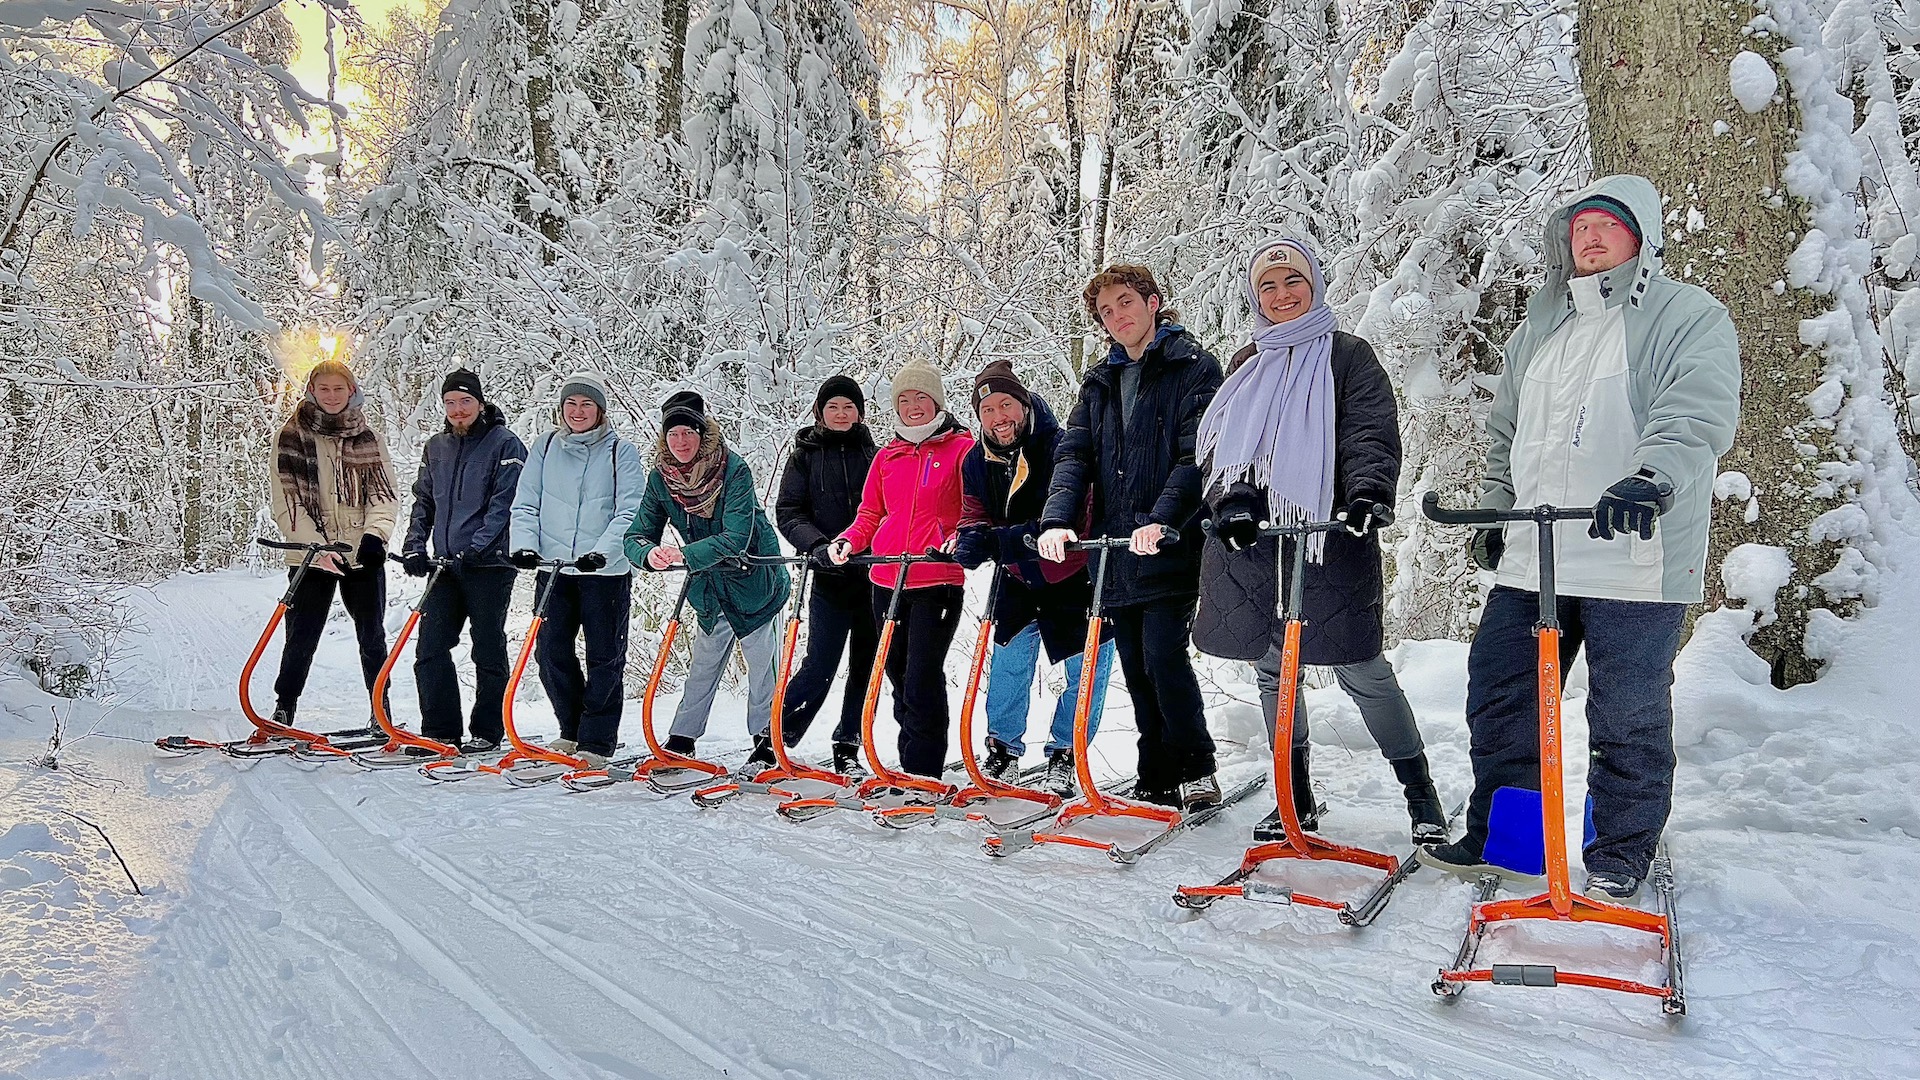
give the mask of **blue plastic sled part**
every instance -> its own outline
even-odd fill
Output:
[[[1537,790],[1506,786],[1495,790],[1491,806],[1488,837],[1481,857],[1486,862],[1524,875],[1539,876],[1545,875],[1545,856],[1541,793]],[[1593,820],[1593,803],[1590,794],[1585,801],[1582,848],[1592,843],[1596,836]]]

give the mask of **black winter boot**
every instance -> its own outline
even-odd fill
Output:
[[[1423,752],[1413,757],[1390,762],[1403,788],[1412,825],[1411,832],[1413,843],[1424,846],[1446,843],[1447,837],[1446,814],[1430,776],[1427,756]]]
[[[999,781],[1009,780],[1010,776],[1018,770],[1019,758],[1003,743],[990,737],[986,741],[987,754],[982,766],[982,771],[989,779]]]
[[[771,738],[767,736],[755,736],[753,750],[743,766],[743,771],[751,773],[773,768],[777,763]]]
[[[1321,818],[1327,811],[1326,805],[1317,801],[1313,791],[1309,767],[1310,746],[1292,747],[1291,762],[1292,795],[1295,813],[1303,832],[1317,832]],[[1276,809],[1253,827],[1253,838],[1256,843],[1280,842],[1287,838],[1279,819],[1279,814]]]
[[[832,771],[853,780],[864,780],[868,774],[864,763],[860,745],[856,743],[833,743]]]

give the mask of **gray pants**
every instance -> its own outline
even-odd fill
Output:
[[[1353,664],[1331,666],[1340,685],[1358,707],[1364,721],[1386,760],[1395,761],[1411,758],[1423,753],[1423,743],[1411,708],[1388,660],[1381,654],[1369,660]],[[1271,743],[1276,725],[1281,667],[1281,647],[1277,642],[1255,665],[1267,732]],[[1303,683],[1296,686],[1292,745],[1299,748],[1308,744],[1308,728]]]
[[[751,734],[757,737],[767,734],[771,724],[771,708],[776,682],[776,652],[779,641],[779,621],[775,619],[743,639],[737,639],[731,625],[722,619],[711,632],[696,631],[692,644],[692,660],[669,734],[697,739],[705,734],[709,713],[726,664],[737,640],[747,667],[749,683],[747,725]]]

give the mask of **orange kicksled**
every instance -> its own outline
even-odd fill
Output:
[[[842,789],[852,786],[852,778],[794,759],[786,744],[783,713],[801,626],[801,612],[805,609],[813,562],[810,556],[772,556],[744,555],[735,560],[742,565],[781,565],[797,567],[789,613],[785,624],[771,707],[769,736],[774,765],[745,779],[731,779],[695,790],[691,800],[701,807],[716,807],[741,794],[767,794],[789,802],[802,796],[790,786],[798,782],[818,782]]]
[[[851,798],[844,795],[793,799],[780,805],[776,811],[789,820],[805,821],[838,808],[872,812],[882,809],[881,798],[900,797],[930,805],[951,797],[956,789],[939,778],[919,776],[890,768],[880,760],[873,735],[878,702],[885,683],[886,664],[899,618],[899,610],[911,564],[953,560],[935,550],[922,554],[853,556],[845,565],[859,566],[892,565],[899,567],[882,622],[874,663],[870,671],[862,715],[861,745],[871,777],[859,785]]]
[[[1345,527],[1340,521],[1262,527],[1261,535],[1281,538],[1278,557],[1283,561],[1291,550],[1291,574],[1276,578],[1280,615],[1285,624],[1275,729],[1271,740],[1275,794],[1285,840],[1250,846],[1238,868],[1214,885],[1180,887],[1173,898],[1177,906],[1200,911],[1220,898],[1242,898],[1256,901],[1333,909],[1346,926],[1366,926],[1383,910],[1393,891],[1418,865],[1415,860],[1332,843],[1307,834],[1301,827],[1295,807],[1289,757],[1295,720],[1294,711],[1299,674],[1307,546],[1311,535]],[[1263,865],[1284,860],[1303,860],[1347,863],[1379,871],[1387,875],[1356,905],[1253,878]]]
[[[1130,546],[1128,537],[1101,537],[1068,543],[1068,550],[1089,552],[1093,562],[1093,586],[1076,703],[1073,746],[1076,778],[1083,797],[1064,806],[1050,825],[1036,832],[1007,827],[988,837],[983,846],[987,854],[996,858],[1040,844],[1061,844],[1103,851],[1117,864],[1130,865],[1183,832],[1211,820],[1264,784],[1264,775],[1226,792],[1219,804],[1189,813],[1176,808],[1133,801],[1104,792],[1097,786],[1091,773],[1088,729],[1104,620],[1102,604],[1109,553]],[[1065,831],[1077,824],[1097,819],[1146,821],[1160,826],[1160,831],[1136,847]],[[1165,545],[1179,544],[1179,533],[1166,527],[1161,542]],[[1025,538],[1030,547],[1036,546],[1032,536]]]
[[[257,538],[255,542],[268,549],[305,552],[290,578],[289,583],[252,650],[239,676],[238,694],[241,711],[256,730],[244,739],[218,743],[175,734],[155,741],[156,748],[174,754],[190,754],[214,749],[235,757],[255,757],[292,752],[305,747],[321,754],[345,756],[349,750],[332,745],[332,736],[361,736],[363,728],[323,733],[307,731],[261,715],[251,702],[250,689],[253,673],[293,603],[300,585],[321,554],[348,555],[354,549],[345,543],[301,544]]]
[[[1562,752],[1560,634],[1554,580],[1554,524],[1559,521],[1591,519],[1591,508],[1564,509],[1547,505],[1503,511],[1441,509],[1436,494],[1429,492],[1422,503],[1425,515],[1438,523],[1498,527],[1507,522],[1528,521],[1537,524],[1540,574],[1537,666],[1542,815],[1548,888],[1545,894],[1523,899],[1492,900],[1500,879],[1491,874],[1481,877],[1469,924],[1453,964],[1441,970],[1431,989],[1451,1002],[1471,983],[1533,987],[1580,986],[1659,997],[1666,1015],[1685,1014],[1683,975],[1674,904],[1671,865],[1664,851],[1654,861],[1649,878],[1662,908],[1656,913],[1594,899],[1572,892],[1568,863],[1564,802]],[[1667,977],[1665,985],[1654,985],[1629,979],[1561,970],[1553,965],[1509,963],[1475,967],[1478,946],[1492,925],[1527,920],[1600,924],[1645,932],[1660,937]]]
[[[962,702],[960,717],[961,761],[970,783],[937,805],[912,804],[875,810],[875,822],[892,829],[903,829],[945,818],[986,822],[995,829],[1021,828],[1053,815],[1066,801],[1058,795],[991,778],[983,770],[975,750],[974,717],[986,662],[993,645],[995,612],[1006,569],[994,562],[984,615],[977,632],[971,667]],[[994,821],[982,810],[971,808],[981,802],[1001,799],[1033,804],[1035,808],[1008,821]],[[1082,667],[1088,681],[1092,680],[1091,668]]]

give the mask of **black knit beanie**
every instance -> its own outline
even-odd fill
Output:
[[[699,393],[691,390],[683,390],[670,395],[662,406],[662,432],[677,426],[686,426],[704,435],[707,423],[704,399]]]
[[[471,370],[460,368],[447,375],[443,381],[441,392],[442,396],[448,393],[457,391],[469,394],[482,404],[486,401],[479,376]]]
[[[866,404],[864,393],[856,381],[844,375],[834,375],[825,380],[817,393],[813,410],[816,423],[820,422],[826,403],[836,397],[845,397],[854,403],[862,418],[864,420]]]

